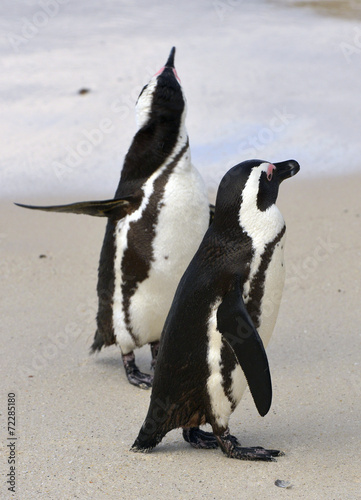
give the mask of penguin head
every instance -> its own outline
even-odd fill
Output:
[[[254,219],[255,225],[257,220],[265,222],[265,217],[261,217],[262,214],[268,215],[272,211],[278,196],[279,185],[284,180],[296,174],[300,168],[299,164],[294,160],[290,160],[278,163],[272,163],[261,160],[248,160],[237,165],[228,171],[222,179],[218,189],[214,221],[223,224],[227,221],[227,224],[237,224],[242,218],[242,214],[247,214],[248,218]]]
[[[139,129],[154,121],[158,120],[164,122],[177,119],[186,113],[186,102],[183,94],[178,75],[174,66],[175,47],[173,47],[166,63],[151,79],[148,84],[144,86],[138,98],[136,105],[136,118]]]

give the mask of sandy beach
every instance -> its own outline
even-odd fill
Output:
[[[259,417],[248,392],[231,418],[231,429],[244,445],[282,449],[286,454],[273,463],[255,463],[226,459],[219,450],[207,451],[195,450],[183,441],[180,430],[171,431],[152,454],[135,454],[129,451],[146,414],[150,393],[133,387],[126,381],[118,349],[114,345],[95,356],[88,355],[95,327],[97,262],[104,229],[104,220],[80,216],[30,212],[13,206],[10,201],[2,203],[0,213],[1,316],[2,320],[1,364],[2,396],[1,410],[2,476],[2,498],[43,499],[75,498],[84,499],[179,499],[274,498],[354,500],[361,497],[360,422],[361,406],[360,389],[360,308],[361,208],[359,196],[360,176],[307,180],[300,174],[282,185],[278,203],[288,225],[286,258],[287,278],[280,314],[268,352],[274,388],[273,405],[266,418]],[[16,394],[16,496],[7,491],[3,477],[9,472],[7,438],[7,396],[10,392]],[[150,362],[150,352],[146,347],[136,352],[140,366],[147,372]],[[287,481],[291,487],[285,489],[275,486],[276,479]]]
[[[170,2],[159,0],[134,2],[45,0],[2,1],[0,52],[1,152],[0,179],[0,262],[1,358],[0,446],[1,499],[162,500],[269,500],[361,500],[361,307],[360,107],[361,3],[350,0],[254,0],[209,0]],[[208,185],[211,202],[220,179],[227,169],[246,158],[262,158],[277,162],[294,157],[302,167],[298,175],[282,184],[278,202],[287,224],[286,284],[277,324],[268,351],[273,385],[273,401],[270,413],[261,419],[248,391],[231,418],[230,428],[243,445],[283,450],[285,455],[272,464],[229,460],[218,450],[195,450],[183,441],[180,430],[171,431],[151,454],[136,454],[130,451],[148,409],[150,393],[132,386],[126,380],[119,350],[115,345],[91,357],[88,352],[95,332],[97,267],[105,226],[104,219],[27,211],[12,203],[52,204],[112,197],[117,184],[122,163],[135,131],[134,105],[142,87],[163,64],[173,44],[177,47],[176,65],[188,103],[187,125],[193,161]],[[150,353],[147,345],[136,353],[139,369],[150,372]],[[15,493],[8,491],[14,481]]]

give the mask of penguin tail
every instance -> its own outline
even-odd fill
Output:
[[[98,352],[101,350],[105,343],[103,337],[99,334],[99,330],[97,330],[94,337],[93,343],[90,348],[90,354],[95,354],[93,353]]]
[[[174,422],[174,411],[176,410],[176,406],[170,402],[169,397],[160,397],[155,394],[156,388],[153,384],[153,391],[150,404],[146,418],[134,443],[131,450],[137,452],[148,452],[158,445],[166,434],[171,430],[180,426],[178,422]]]
[[[157,429],[153,430],[155,425],[156,425],[154,421],[149,421],[149,419],[146,419],[139,433],[137,438],[131,447],[131,451],[136,452],[140,452],[147,453],[151,451],[156,445],[160,443],[164,436],[166,432],[162,432],[161,429],[155,428]]]

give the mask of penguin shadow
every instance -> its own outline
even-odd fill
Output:
[[[90,360],[97,366],[106,370],[106,377],[110,376],[112,377],[116,376],[119,379],[124,380],[124,383],[129,385],[122,360],[121,356],[119,356],[120,350],[118,346],[109,346],[106,351],[104,351],[89,354]],[[145,345],[135,351],[137,365],[142,372],[153,375],[154,372],[151,368],[151,363],[152,359],[149,346]],[[135,390],[140,391],[137,387],[130,385]],[[147,393],[149,391],[143,391]]]
[[[182,436],[182,428],[174,429],[167,434],[167,438],[163,440],[160,445],[152,449],[151,453],[152,457],[157,455],[160,458],[167,458],[171,457],[176,461],[178,457],[186,457],[191,459],[195,457],[199,458],[209,456],[216,454],[217,455],[222,454],[219,448],[209,449],[196,449],[184,440]],[[212,428],[208,425],[201,429],[208,432],[212,432]]]

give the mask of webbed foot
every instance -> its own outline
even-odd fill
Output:
[[[221,435],[216,437],[220,447],[225,455],[230,458],[234,458],[242,460],[276,461],[274,457],[276,457],[284,455],[284,453],[278,450],[273,450],[265,449],[261,447],[241,447],[236,437],[231,435],[228,429]]]
[[[214,449],[218,447],[218,443],[216,438],[213,433],[203,431],[197,427],[193,427],[189,428],[183,428],[183,437],[186,442],[190,443],[192,447],[199,449]]]

